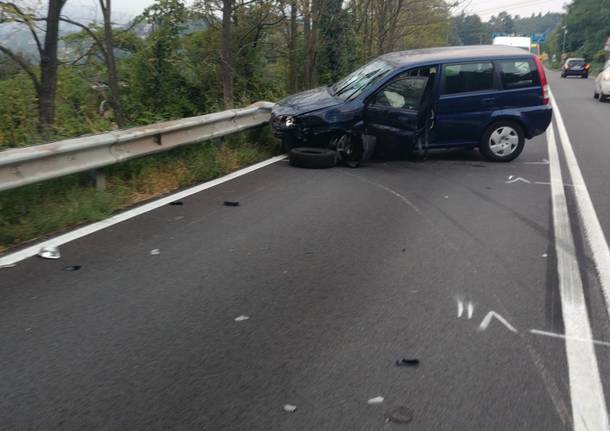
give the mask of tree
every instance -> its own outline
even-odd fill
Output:
[[[59,33],[60,14],[66,0],[49,0],[46,17],[40,17],[29,11],[23,10],[14,3],[0,1],[0,22],[15,22],[25,25],[29,30],[35,42],[39,55],[39,78],[35,72],[34,68],[17,53],[0,44],[0,51],[17,63],[29,76],[36,92],[38,103],[39,128],[45,139],[50,136],[54,122],[55,114],[55,97],[57,89],[57,80],[58,60],[57,56]],[[37,26],[38,22],[44,22],[44,41],[40,40],[39,33],[41,29]]]
[[[125,126],[126,120],[124,110],[120,98],[119,82],[114,54],[113,35],[111,17],[111,0],[98,0],[102,11],[104,23],[104,47],[103,51],[108,75],[108,82],[111,93],[111,102],[117,123],[121,126]]]
[[[94,25],[82,23],[62,16],[60,20],[80,28],[91,38],[92,42],[97,48],[106,67],[108,86],[110,90],[110,103],[113,109],[116,123],[122,127],[126,125],[126,118],[120,95],[120,90],[119,81],[114,53],[115,46],[114,42],[111,15],[111,0],[98,0],[102,12],[103,20],[103,26],[101,31]]]

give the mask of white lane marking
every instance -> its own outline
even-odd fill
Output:
[[[516,333],[517,331],[509,322],[500,315],[494,311],[492,310],[487,314],[481,323],[479,327],[480,330],[486,330],[494,317],[507,327],[509,330]]]
[[[474,308],[472,302],[469,302],[467,306],[468,314],[468,319],[471,319],[472,317]]]
[[[52,246],[56,247],[86,236],[106,228],[169,204],[174,201],[179,200],[229,181],[282,160],[286,158],[285,154],[271,158],[221,177],[159,199],[118,214],[107,219],[94,223],[85,226],[48,240],[33,245],[1,257],[0,258],[0,266],[13,264],[36,255],[42,248]]]
[[[550,91],[550,97],[566,162],[572,181],[575,186],[575,194],[578,211],[581,219],[587,241],[592,253],[592,257],[598,274],[608,313],[610,314],[610,250],[587,188],[576,158],[561,114],[554,96]]]
[[[569,338],[566,335],[557,333],[540,330],[535,329],[531,329],[529,332],[536,335],[541,335],[556,338],[560,338],[565,339]],[[601,341],[593,339],[570,338],[575,341],[577,341],[596,344],[605,346],[610,347],[610,342]]]
[[[505,183],[508,184],[512,184],[518,182],[523,182],[528,184],[532,183],[530,181],[524,178],[520,177],[513,178],[512,174]]]
[[[609,429],[607,410],[593,344],[578,342],[574,339],[592,339],[592,336],[574,244],[564,188],[560,186],[563,182],[553,124],[547,130],[547,138],[550,166],[551,189],[554,233],[560,296],[565,332],[566,355],[568,364],[570,393],[574,426],[575,431],[595,430],[603,431]]]

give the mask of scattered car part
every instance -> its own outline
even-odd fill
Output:
[[[67,266],[62,269],[65,271],[77,271],[81,269],[81,266],[79,265],[75,265],[71,266]]]
[[[379,396],[372,398],[367,401],[367,404],[372,405],[380,404],[383,403],[385,397]]]
[[[176,206],[181,206],[185,204],[181,201],[173,201],[172,203],[171,201],[169,205]]]
[[[58,247],[52,246],[47,246],[42,248],[38,254],[38,256],[39,256],[46,259],[60,259],[61,255]]]
[[[283,410],[287,412],[292,413],[296,411],[297,409],[296,405],[286,404],[283,406]]]
[[[308,147],[298,147],[292,149],[289,154],[289,160],[291,165],[297,167],[315,169],[322,169],[334,167],[337,161],[337,152],[326,148]]]
[[[237,201],[224,201],[223,205],[226,206],[232,207],[236,207],[240,205],[241,204]]]
[[[161,253],[159,249],[154,249],[150,251],[150,255],[159,255]]]
[[[407,366],[414,367],[419,365],[419,359],[409,359],[403,358],[396,361],[396,363],[397,366]]]
[[[244,321],[250,319],[250,317],[245,315],[241,315],[237,317],[234,319],[237,323],[238,322]]]

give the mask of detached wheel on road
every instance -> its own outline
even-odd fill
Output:
[[[524,129],[516,122],[509,120],[500,120],[490,125],[483,135],[479,148],[484,157],[491,161],[498,162],[508,162],[513,160],[520,155],[524,147],[525,139]]]
[[[337,162],[337,153],[330,149],[310,147],[298,147],[292,149],[289,153],[289,160],[291,165],[297,167],[313,169],[322,169],[334,167]]]

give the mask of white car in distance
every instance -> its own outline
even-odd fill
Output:
[[[595,80],[594,98],[600,100],[598,101],[603,102],[610,97],[610,65],[608,65],[603,71],[598,74]]]

